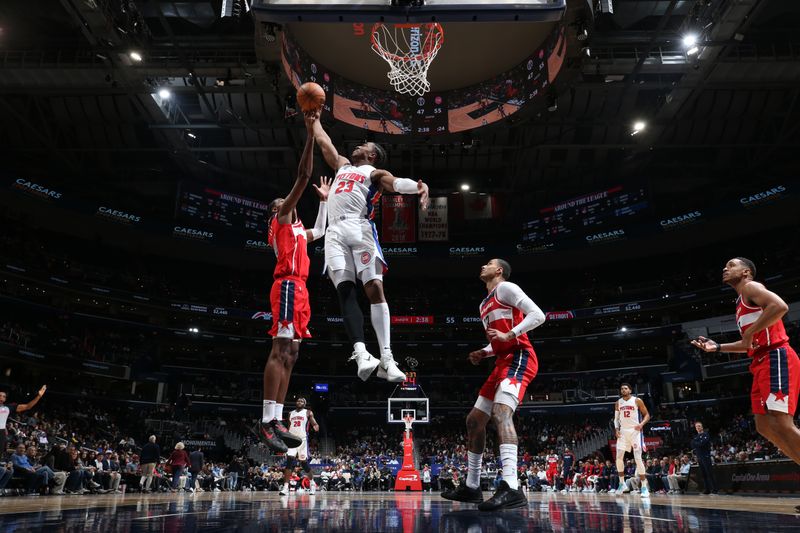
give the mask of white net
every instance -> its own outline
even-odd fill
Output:
[[[376,23],[372,29],[372,49],[389,64],[390,70],[387,75],[392,86],[398,93],[422,96],[431,89],[427,78],[429,67],[441,48],[444,40],[443,27],[437,23],[411,24],[390,24]]]

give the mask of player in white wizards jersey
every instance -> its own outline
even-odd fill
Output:
[[[386,265],[371,216],[382,191],[406,194],[419,194],[421,208],[426,209],[428,202],[428,186],[421,181],[395,177],[389,171],[377,168],[386,160],[385,150],[376,143],[366,142],[356,147],[349,159],[340,155],[317,118],[314,127],[315,140],[320,147],[326,163],[337,171],[328,198],[328,226],[325,242],[325,259],[327,272],[336,288],[346,331],[353,345],[354,350],[351,359],[357,361],[359,378],[366,381],[377,367],[379,376],[393,382],[405,381],[405,375],[397,366],[390,347],[390,314],[383,290],[383,276]],[[356,297],[356,279],[361,281],[370,304],[370,317],[380,346],[380,361],[366,351],[362,313]]]
[[[650,419],[649,413],[644,403],[640,398],[633,396],[631,386],[627,383],[622,383],[620,387],[621,398],[615,404],[615,412],[614,423],[617,437],[616,450],[616,462],[620,483],[616,492],[619,496],[625,492],[624,467],[624,456],[626,452],[633,452],[636,465],[636,473],[639,477],[641,482],[641,497],[649,499],[649,489],[646,477],[645,465],[642,459],[642,453],[645,449],[642,433],[643,428]]]
[[[293,448],[289,448],[286,454],[286,464],[284,472],[284,483],[278,494],[287,495],[289,491],[289,480],[291,479],[292,473],[298,462],[301,466],[310,484],[309,489],[311,494],[315,493],[316,486],[313,480],[313,476],[309,462],[308,437],[308,430],[309,424],[314,431],[319,432],[319,426],[315,419],[312,411],[306,408],[306,401],[303,397],[296,400],[296,408],[289,415],[289,426],[288,431],[302,440],[300,446]]]

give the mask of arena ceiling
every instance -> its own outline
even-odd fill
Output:
[[[512,210],[590,191],[616,181],[644,180],[655,194],[668,199],[734,186],[737,179],[767,179],[796,172],[796,154],[800,144],[800,27],[800,6],[795,0],[613,0],[614,15],[596,13],[587,41],[578,41],[578,16],[585,1],[569,2],[570,57],[556,84],[559,100],[556,111],[537,109],[470,133],[427,138],[376,137],[390,147],[389,166],[396,174],[427,177],[437,191],[453,190],[462,179],[471,179],[474,189],[509,195]],[[171,212],[176,184],[184,176],[261,199],[288,188],[304,137],[302,121],[284,119],[285,96],[292,92],[279,63],[279,47],[237,0],[231,17],[220,18],[221,0],[173,2],[150,0],[4,0],[0,5],[0,139],[6,171],[60,180],[89,195],[103,186],[128,194],[129,200],[158,211]],[[338,124],[332,127],[334,141],[341,145],[364,139],[363,130]],[[681,36],[690,32],[702,35],[699,54],[688,55]],[[164,85],[172,89],[171,101],[161,106],[153,96]],[[647,129],[633,137],[630,130],[635,120],[646,120]],[[135,50],[144,58],[138,63],[128,53]]]

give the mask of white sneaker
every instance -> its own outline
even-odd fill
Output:
[[[358,367],[358,377],[363,381],[367,381],[376,367],[380,364],[379,360],[366,351],[354,351],[352,355],[347,361],[356,360]]]
[[[648,500],[650,496],[648,487],[646,486],[642,486],[641,489],[640,494],[641,498],[648,498]]]
[[[279,495],[283,496],[287,496],[289,492],[289,489],[288,484],[284,484],[280,490],[279,493]]]
[[[406,380],[406,374],[399,369],[391,353],[381,356],[380,363],[377,373],[377,378],[385,379],[390,382],[402,382]]]
[[[619,485],[618,487],[619,488],[612,492],[614,492],[614,494],[620,496],[624,494],[624,487],[623,485]]]

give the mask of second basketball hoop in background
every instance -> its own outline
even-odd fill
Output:
[[[305,112],[313,111],[321,109],[325,102],[326,98],[326,94],[319,84],[312,82],[307,82],[300,86],[298,90],[296,99],[302,111]]]

